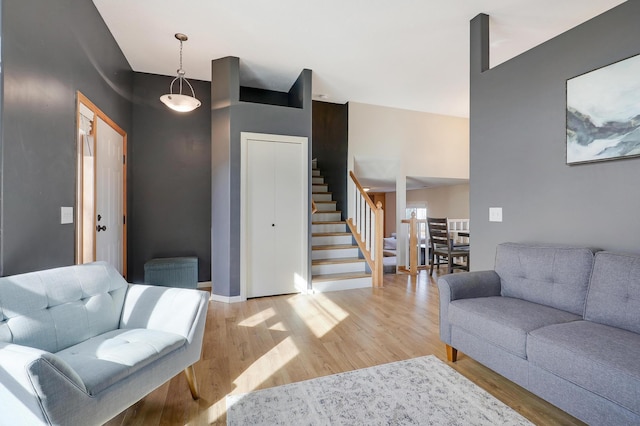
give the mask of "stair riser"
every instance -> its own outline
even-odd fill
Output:
[[[316,176],[312,176],[312,184],[324,184],[324,177]]]
[[[347,225],[343,223],[344,224],[312,224],[312,233],[332,233],[341,232],[339,233],[347,232]]]
[[[332,194],[328,193],[330,194],[312,194],[312,199],[317,202],[318,201],[332,201]]]
[[[318,169],[314,169],[316,170],[312,170],[312,176],[320,176],[320,170]]]
[[[352,244],[352,238],[351,234],[346,236],[332,236],[312,237],[312,246],[323,245],[339,245]]]
[[[341,221],[341,213],[339,212],[316,212],[313,216],[313,221],[316,222],[337,221]]]
[[[327,281],[323,281],[315,283],[312,283],[313,292],[319,293],[323,292],[343,290],[372,287],[372,280],[370,276],[365,278],[360,278],[343,280]]]
[[[336,210],[336,203],[316,203],[316,206],[318,210],[318,212],[335,212]]]
[[[312,192],[328,192],[328,185],[326,184],[312,184]]]
[[[353,258],[358,258],[359,251],[356,247],[351,249],[342,249],[320,250],[312,250],[312,260],[325,259],[330,259]]]
[[[365,262],[358,262],[354,263],[342,263],[334,264],[312,265],[312,275],[336,274],[340,273],[363,272],[365,271]]]

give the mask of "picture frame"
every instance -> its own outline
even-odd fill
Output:
[[[636,157],[640,156],[640,54],[566,80],[566,161],[569,165]]]

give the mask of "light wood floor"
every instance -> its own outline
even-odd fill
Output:
[[[192,400],[184,374],[180,374],[112,420],[107,425],[191,425],[226,424],[225,398],[227,394],[236,394],[355,369],[432,354],[446,361],[445,349],[438,336],[438,293],[436,281],[422,271],[417,279],[404,275],[386,274],[384,288],[351,290],[312,295],[292,295],[254,299],[242,303],[230,304],[210,302],[205,333],[202,358],[195,366],[201,397],[198,401]],[[460,353],[458,361],[452,367],[536,424],[549,425],[582,423]]]

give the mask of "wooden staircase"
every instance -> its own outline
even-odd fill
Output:
[[[360,256],[360,249],[353,243],[353,236],[346,224],[341,218],[342,212],[337,210],[336,205],[321,174],[319,169],[315,168],[312,171],[312,197],[318,211],[312,215],[312,287],[314,292],[321,292],[359,288],[372,286],[371,274],[367,272],[366,260]]]

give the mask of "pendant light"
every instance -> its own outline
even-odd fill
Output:
[[[188,37],[184,34],[180,33],[176,33],[174,37],[180,41],[180,63],[176,78],[171,82],[170,89],[170,93],[161,96],[160,99],[165,105],[174,110],[180,112],[189,112],[199,107],[201,103],[196,97],[192,86],[185,77],[185,72],[182,67],[182,58],[183,42],[188,40]],[[187,94],[183,94],[183,82],[191,89],[191,97]],[[179,87],[179,93],[173,93],[173,88],[176,81],[178,81]]]

